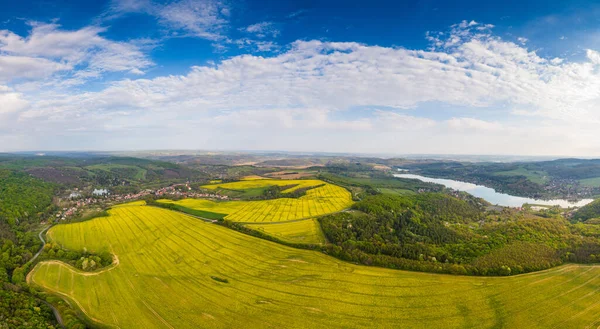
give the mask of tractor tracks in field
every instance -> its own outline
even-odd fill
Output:
[[[245,224],[243,225],[249,224],[254,225],[252,224],[263,225],[272,225],[290,223],[303,221],[311,219],[315,219],[326,216],[340,213],[349,211],[350,209],[351,208],[347,208],[342,210],[334,212],[318,215],[307,217],[300,218],[292,220],[281,221],[261,222],[234,222],[232,223],[241,224]]]
[[[79,271],[68,264],[57,260],[51,260],[43,261],[43,263],[52,264],[58,264],[65,267],[69,271],[85,276],[97,275],[103,273],[112,269],[119,265],[120,261],[117,255],[113,253],[113,263],[110,265],[98,271],[94,272],[87,272]],[[44,235],[53,225],[49,225],[42,230],[38,235],[38,237],[42,243],[42,245],[36,254],[25,264],[32,264],[43,251],[46,244],[46,240],[44,239]],[[60,313],[56,307],[44,300],[38,298],[38,300],[48,306],[52,311],[56,319],[60,326],[64,328],[64,322]],[[30,270],[26,277],[26,282],[29,284],[33,283],[32,276],[36,270],[35,266],[34,268]],[[55,293],[69,297],[68,296],[57,291],[54,291]],[[81,310],[88,316],[90,316],[84,310],[80,307]],[[92,320],[97,321],[96,320],[90,317]]]
[[[351,210],[351,208],[347,208],[334,212],[328,213],[312,216],[306,217],[290,220],[282,221],[258,222],[236,221],[231,221],[232,223],[245,225],[249,224],[272,225],[288,223],[298,222],[306,220],[319,218],[324,216],[337,214],[340,213],[347,212]],[[168,210],[176,212],[198,219],[202,220],[209,223],[218,223],[218,220],[201,217],[202,216],[193,215],[183,211],[171,209],[167,209]],[[163,209],[167,208],[157,207],[159,206],[146,205],[146,206]]]
[[[179,213],[198,219],[202,220],[209,223],[214,223],[218,222],[218,220],[205,218],[200,216],[194,215],[178,210],[170,209],[157,206],[150,205],[146,205],[147,207],[151,207],[160,209],[164,209],[175,212]]]

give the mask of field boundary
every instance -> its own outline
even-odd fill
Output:
[[[54,289],[43,286],[28,278],[27,281],[28,284],[34,287],[38,287],[38,288],[55,295],[60,296],[69,303],[73,303],[77,305],[77,309],[90,321],[96,325],[100,327],[117,328],[121,328],[115,325],[111,325],[93,317],[86,311],[78,301],[67,294],[61,292]],[[37,266],[29,273],[33,273],[36,269],[37,271]],[[41,261],[38,265],[42,263]]]
[[[118,256],[116,254],[112,254],[113,258],[113,263],[107,266],[96,271],[88,271],[90,272],[80,270],[65,262],[58,260],[45,260],[40,262],[30,271],[26,277],[26,282],[30,284],[32,275],[36,270],[40,264],[58,264],[66,267],[67,270],[71,271],[83,276],[91,276],[98,275],[111,270],[117,267],[120,263]]]
[[[550,328],[557,324],[566,327],[581,327],[597,321],[600,297],[593,294],[600,279],[600,266],[575,264],[511,277],[482,277],[400,270],[354,263],[319,252],[302,251],[298,249],[326,250],[320,247],[303,245],[296,250],[281,245],[298,248],[299,244],[282,243],[277,245],[239,234],[225,229],[251,231],[247,226],[228,222],[215,222],[224,228],[196,222],[199,218],[186,214],[138,206],[115,211],[108,222],[83,224],[87,230],[98,229],[92,240],[85,239],[83,228],[73,226],[50,231],[61,241],[74,240],[73,246],[94,246],[101,243],[113,246],[124,261],[117,270],[95,277],[70,277],[65,264],[58,265],[42,263],[35,268],[29,282],[43,291],[60,297],[79,310],[78,315],[94,324],[99,320],[106,328],[152,327],[207,327],[220,328],[243,327],[261,328],[286,327],[294,328],[369,327],[402,327],[411,328],[434,327],[458,328],[472,326],[491,327],[499,323],[507,327]],[[270,236],[267,240],[277,243],[277,239]],[[259,238],[261,232],[248,234]]]
[[[225,218],[223,221],[226,221],[232,223],[246,225],[272,225],[289,223],[302,221],[311,219],[315,219],[326,216],[340,213],[349,211],[352,208],[346,208],[341,210],[329,213],[321,214],[319,215],[284,221],[258,222],[236,221],[229,220]],[[177,209],[173,209],[152,204],[153,205],[147,204],[147,206],[164,209],[180,213],[196,218],[200,219],[206,222],[214,223],[219,222],[218,220],[206,218],[188,213],[182,210]],[[186,208],[188,207],[179,206],[182,208]],[[203,199],[197,199],[200,200],[205,200]]]
[[[345,209],[334,212],[322,214],[314,216],[306,217],[292,220],[282,221],[260,222],[229,221],[229,222],[238,224],[249,225],[273,225],[289,223],[303,221],[307,220],[320,218],[326,216],[340,213],[349,211],[352,208],[345,208]]]
[[[198,219],[205,221],[203,222],[212,223],[216,223],[219,221],[218,220],[206,218],[188,213],[181,210],[172,209],[155,205],[148,205],[148,204],[145,206],[152,207],[160,209],[163,209],[171,211],[182,214]]]

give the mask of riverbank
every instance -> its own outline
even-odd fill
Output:
[[[412,174],[394,174],[394,177],[409,179],[416,179],[425,182],[440,184],[445,186],[445,187],[469,193],[476,197],[484,199],[492,204],[507,207],[522,207],[524,203],[548,206],[553,206],[557,205],[563,208],[581,207],[593,201],[593,199],[585,199],[577,201],[573,201],[562,199],[543,200],[516,196],[498,192],[492,188],[471,183],[447,179],[426,177],[424,176]]]

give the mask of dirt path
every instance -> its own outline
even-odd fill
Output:
[[[49,226],[45,227],[38,235],[38,237],[42,243],[41,247],[38,251],[26,264],[27,265],[35,261],[39,255],[43,252],[44,247],[46,243],[45,239],[43,238],[44,234],[51,226],[50,224]],[[64,327],[64,323],[62,317],[59,312],[53,305],[49,303],[44,300],[38,298],[39,301],[47,305],[52,311],[57,321],[61,327]],[[32,269],[28,274],[26,280],[27,283],[31,282],[30,281],[30,275],[33,271]]]
[[[51,288],[45,287],[44,289],[52,293],[63,297],[66,301],[70,301],[76,304],[79,309],[82,312],[91,320],[99,324],[102,324],[111,327],[119,328],[119,327],[115,325],[107,324],[98,319],[91,316],[76,299],[72,298],[71,297],[71,296],[67,294]],[[50,305],[53,309],[53,312],[55,309]],[[59,320],[62,322],[62,319]]]
[[[119,257],[115,254],[113,254],[113,262],[112,264],[97,271],[86,272],[78,269],[64,262],[57,260],[50,260],[41,262],[40,264],[44,263],[45,264],[59,264],[65,267],[69,271],[77,274],[83,276],[91,276],[98,275],[113,269],[120,264]],[[31,273],[35,270],[31,270],[27,277],[27,281],[29,282]]]
[[[95,272],[87,272],[81,271],[72,267],[72,266],[60,261],[54,260],[44,261],[37,264],[36,267],[29,272],[26,278],[26,282],[30,285],[35,282],[32,277],[35,272],[40,264],[47,263],[51,263],[63,265],[68,270],[73,273],[78,273],[78,275],[88,276],[101,274],[114,268],[120,264],[119,259],[117,255],[113,253],[113,264],[107,267]],[[104,323],[101,321],[91,316],[83,307],[78,301],[72,298],[68,294],[60,292],[58,290],[46,287],[44,289],[58,295],[65,297],[66,300],[74,302],[85,315],[90,319],[95,322],[100,323]],[[41,301],[48,305],[52,310],[57,320],[62,327],[64,327],[64,323],[60,314],[56,308],[50,304],[44,301]],[[108,326],[119,328],[118,326],[114,325],[110,325]]]
[[[109,266],[99,271],[95,272],[88,272],[78,271],[77,269],[71,268],[71,266],[63,262],[55,260],[44,261],[41,263],[54,263],[61,264],[67,268],[70,272],[74,272],[84,276],[97,275],[104,272],[110,270],[119,265],[119,259],[117,255],[113,253],[113,263]],[[43,251],[46,241],[43,236],[44,234],[51,226],[47,226],[37,235],[42,243],[41,247],[38,251],[27,263],[28,264],[34,262],[37,258]],[[57,321],[61,327],[64,327],[64,323],[59,311],[51,304],[43,300],[39,299],[43,303],[50,307]],[[36,270],[39,264],[31,270],[29,272],[26,277],[26,282],[31,285],[32,281],[32,275]],[[66,294],[62,294],[56,291],[54,292],[64,296],[68,296]],[[81,310],[89,316],[84,310],[80,307]],[[98,319],[90,318],[95,321]]]

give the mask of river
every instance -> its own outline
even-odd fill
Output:
[[[581,207],[593,201],[593,199],[585,199],[577,201],[570,201],[562,199],[545,200],[541,200],[530,198],[514,196],[507,194],[497,192],[491,188],[466,182],[459,181],[448,179],[433,178],[411,174],[394,174],[395,177],[402,178],[417,179],[426,182],[437,183],[456,190],[467,192],[474,196],[484,199],[492,204],[509,207],[519,207],[526,203],[531,204],[552,206],[557,205],[565,208],[570,207]]]

